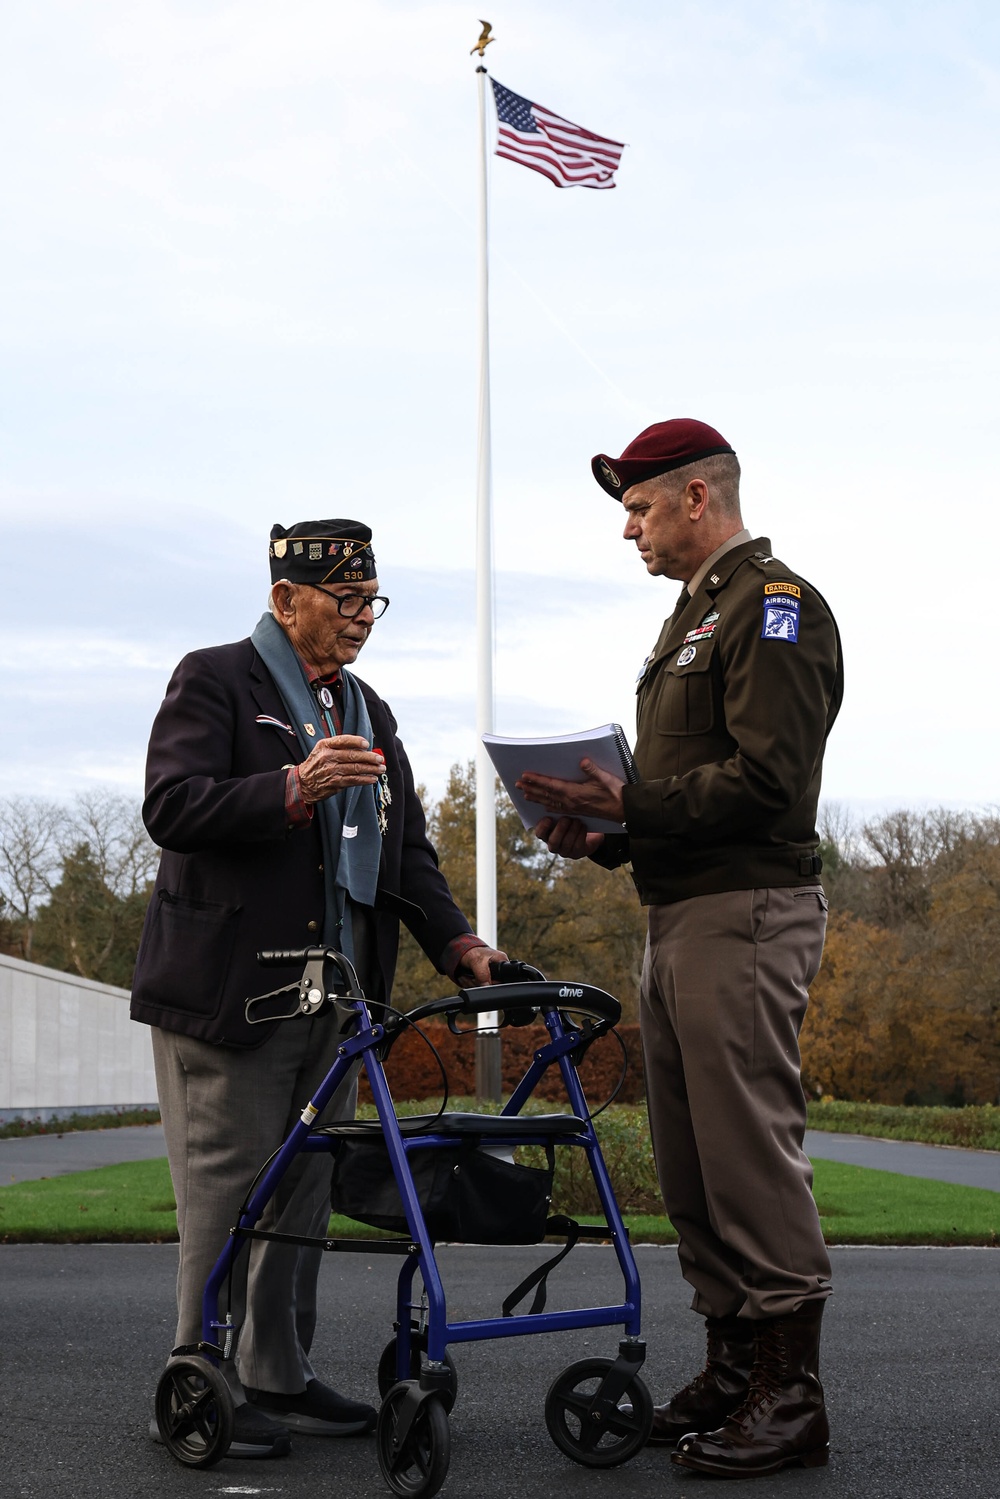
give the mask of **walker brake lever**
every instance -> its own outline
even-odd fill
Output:
[[[267,1023],[296,1018],[301,1015],[316,1015],[326,1004],[334,1002],[336,996],[327,994],[325,987],[323,957],[307,961],[302,977],[298,983],[286,985],[262,995],[246,999],[245,1008],[247,1024]],[[296,1001],[293,1006],[281,1012],[257,1014],[251,1013],[252,1008],[283,995],[296,995]]]

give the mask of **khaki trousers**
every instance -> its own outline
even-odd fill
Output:
[[[174,1346],[197,1342],[202,1336],[202,1297],[207,1277],[225,1246],[243,1199],[259,1168],[281,1144],[335,1060],[340,1032],[332,1009],[321,1015],[282,1022],[261,1048],[245,1051],[222,1047],[154,1027],[151,1031],[158,1092],[176,1201],[180,1246],[177,1288],[178,1320]],[[233,1282],[231,1312],[241,1331],[238,1348],[238,1372],[243,1385],[272,1392],[299,1393],[314,1376],[308,1357],[316,1322],[316,1286],[323,1251],[256,1241],[243,1251]],[[331,1158],[328,1154],[298,1154],[257,1227],[304,1235],[325,1235],[330,1209]],[[339,1089],[318,1124],[353,1117],[357,1083],[353,1077]],[[224,1317],[227,1304],[225,1286],[220,1297],[220,1317]]]
[[[667,1211],[678,1233],[681,1271],[694,1288],[693,1309],[704,1316],[764,1318],[788,1314],[807,1300],[824,1299],[830,1292],[830,1265],[811,1191],[812,1169],[802,1147],[806,1120],[798,1043],[810,985],[818,969],[825,935],[827,901],[820,886],[732,891],[651,907],[640,1004],[647,1100],[657,1172]]]

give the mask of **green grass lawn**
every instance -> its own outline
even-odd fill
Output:
[[[828,1244],[891,1244],[1000,1245],[1000,1193],[913,1178],[826,1161],[815,1161],[815,1193]],[[176,1240],[173,1196],[165,1159],[113,1166],[0,1188],[0,1243],[53,1242],[166,1242]],[[677,1238],[665,1216],[625,1213],[634,1242],[673,1243]],[[332,1235],[371,1236],[370,1231],[346,1219],[332,1218]]]

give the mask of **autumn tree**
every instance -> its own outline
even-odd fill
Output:
[[[123,987],[130,987],[149,891],[136,890],[126,897],[118,897],[102,877],[100,865],[87,842],[82,842],[64,856],[60,878],[53,889],[48,903],[40,909],[36,925],[34,951],[36,961],[86,978]]]
[[[815,1093],[893,1103],[952,1103],[1000,1100],[1000,822],[994,814],[898,810],[856,825],[835,809],[823,827],[824,880],[831,902],[831,921],[823,965],[814,986],[802,1038],[803,1074],[808,1088]]]
[[[645,934],[645,919],[631,882],[625,871],[607,872],[587,860],[565,861],[551,854],[522,824],[508,797],[497,782],[497,916],[499,945],[513,956],[529,962],[554,977],[579,979],[605,989],[620,999],[627,1014],[634,1019]],[[443,799],[429,812],[429,830],[456,901],[474,922],[476,893],[475,829],[475,767],[453,765]],[[396,989],[400,1004],[453,991],[450,981],[434,977],[415,943],[404,933]]]

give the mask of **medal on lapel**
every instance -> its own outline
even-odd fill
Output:
[[[384,838],[387,832],[388,826],[387,808],[392,804],[392,798],[389,783],[388,771],[386,767],[373,789],[379,830],[380,834]],[[383,752],[375,746],[375,752],[384,756]]]

